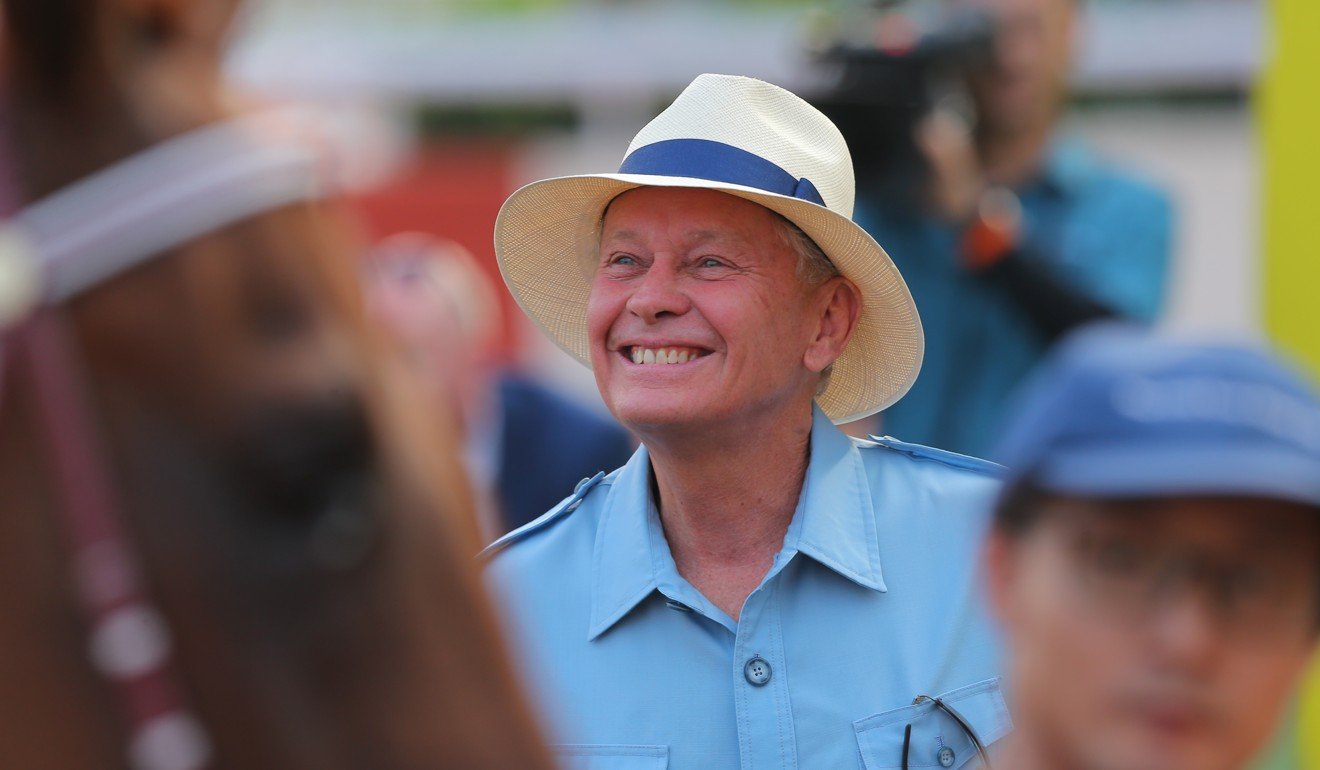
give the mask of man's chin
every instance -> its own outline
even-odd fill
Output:
[[[1159,723],[1143,718],[1127,723],[1126,729],[1111,731],[1096,727],[1096,735],[1109,735],[1102,744],[1093,746],[1092,767],[1117,770],[1221,770],[1227,767],[1212,735],[1183,725]]]
[[[1138,749],[1134,747],[1126,751],[1110,746],[1102,750],[1086,767],[1095,770],[1229,770],[1236,766],[1225,764],[1223,758],[1210,751],[1204,750],[1159,751],[1153,748]]]
[[[702,431],[715,430],[728,418],[727,409],[721,409],[698,394],[675,389],[629,392],[606,401],[611,412],[620,423],[642,437],[649,433],[698,433]]]
[[[1039,105],[1039,98],[1034,95],[1025,96],[1010,92],[997,94],[982,107],[982,121],[984,129],[993,135],[1005,137],[1015,137],[1030,134],[1041,120],[1049,118]]]
[[[662,404],[650,403],[646,404],[615,405],[611,410],[620,423],[639,434],[655,432],[695,432],[712,424],[710,418],[704,415],[690,403]]]

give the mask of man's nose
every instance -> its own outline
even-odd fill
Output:
[[[1199,671],[1212,664],[1222,643],[1226,631],[1224,622],[1212,599],[1201,591],[1183,590],[1167,596],[1152,612],[1147,621],[1154,641],[1161,657],[1167,664],[1189,672]]]
[[[626,305],[628,311],[641,318],[648,324],[655,323],[666,315],[679,316],[685,314],[691,307],[690,299],[680,286],[678,272],[674,267],[657,260],[637,285]]]

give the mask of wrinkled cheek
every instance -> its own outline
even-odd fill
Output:
[[[607,355],[606,347],[611,329],[624,305],[624,299],[605,289],[593,284],[587,303],[587,333],[589,354],[593,368],[603,364]]]

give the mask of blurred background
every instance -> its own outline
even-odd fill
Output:
[[[504,198],[521,184],[550,176],[614,170],[635,132],[700,72],[758,76],[821,104],[836,100],[846,79],[846,53],[863,49],[886,54],[886,115],[904,125],[941,96],[939,68],[985,42],[975,24],[953,27],[920,7],[944,3],[807,2],[765,0],[267,0],[250,3],[233,48],[229,69],[239,89],[264,101],[307,104],[323,110],[332,132],[355,149],[344,173],[352,185],[351,207],[375,241],[406,232],[430,234],[468,253],[464,259],[494,284],[495,322],[482,324],[483,367],[515,372],[604,417],[590,373],[531,329],[500,283],[491,242],[495,216]],[[1320,276],[1310,235],[1311,176],[1320,170],[1314,138],[1320,130],[1315,85],[1320,65],[1320,15],[1302,0],[1086,0],[1068,78],[1069,93],[1058,132],[1080,137],[1097,152],[1159,188],[1173,207],[1167,266],[1156,322],[1181,329],[1236,336],[1269,336],[1320,373],[1320,313],[1309,298]],[[1271,767],[1320,767],[1320,721],[1304,703],[1299,719],[1280,739]],[[911,16],[911,30],[882,21],[895,9]],[[845,129],[856,154],[861,144],[854,127]]]
[[[726,72],[761,77],[810,98],[828,92],[832,74],[812,57],[831,15],[851,4],[762,0],[664,0],[271,0],[255,4],[232,56],[232,73],[244,87],[271,98],[325,105],[361,147],[358,208],[372,235],[422,229],[464,244],[496,275],[491,239],[493,218],[506,195],[525,182],[554,175],[613,169],[634,133],[699,72]],[[1252,335],[1262,330],[1260,160],[1250,92],[1262,68],[1266,42],[1264,8],[1252,0],[1093,0],[1088,3],[1066,122],[1104,151],[1160,183],[1178,203],[1174,261],[1164,320],[1180,326]],[[590,401],[596,398],[589,371],[548,349],[508,306],[505,353]]]

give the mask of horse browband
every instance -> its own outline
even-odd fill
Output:
[[[264,211],[322,195],[321,149],[290,113],[266,113],[205,127],[145,150],[29,206],[0,227],[0,332],[30,364],[47,457],[56,478],[64,535],[71,551],[76,590],[88,627],[90,657],[96,670],[110,685],[129,730],[128,761],[135,770],[200,770],[213,762],[206,731],[189,706],[172,659],[167,622],[146,593],[139,564],[128,536],[85,390],[66,319],[59,312],[59,304],[178,245]]]
[[[89,176],[29,206],[0,227],[0,329],[11,326],[39,306],[59,304],[178,245],[261,212],[292,203],[317,198],[326,192],[323,149],[307,116],[290,110],[252,115],[201,128],[152,147]]]

